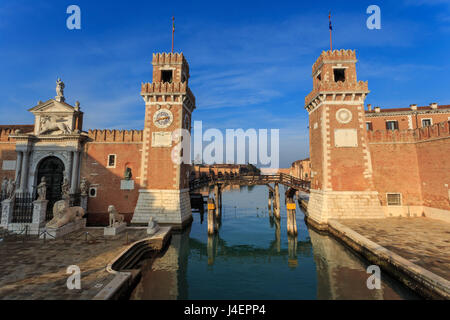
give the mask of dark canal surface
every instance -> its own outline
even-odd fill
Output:
[[[141,281],[132,294],[131,299],[224,299],[239,300],[260,299],[265,300],[290,299],[419,299],[416,295],[386,274],[381,274],[382,288],[378,290],[368,290],[366,283],[370,275],[366,271],[368,263],[331,237],[319,234],[305,225],[303,212],[297,208],[298,237],[294,238],[288,237],[286,223],[286,210],[283,197],[284,189],[280,185],[281,201],[281,222],[277,223],[270,219],[267,206],[268,190],[264,185],[223,191],[222,223],[218,235],[207,237],[207,213],[202,221],[200,213],[193,213],[194,222],[184,232],[173,234],[171,242],[167,249],[154,260],[142,261],[143,275]]]

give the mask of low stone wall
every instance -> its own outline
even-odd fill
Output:
[[[191,221],[192,217],[189,190],[139,190],[139,197],[131,224],[147,224],[150,218],[153,217],[160,224],[171,224],[177,229],[182,227]]]
[[[328,191],[315,190],[311,190],[308,205],[308,215],[318,223],[327,223],[328,219],[344,219],[367,218],[384,218],[384,214],[380,205],[377,192]]]
[[[134,267],[146,253],[153,251],[158,252],[164,248],[170,239],[172,228],[170,227],[161,227],[157,233],[151,237],[135,242],[128,247],[120,254],[106,267],[106,271],[115,275],[114,279],[99,292],[92,300],[118,300],[127,296],[134,288],[137,284],[141,276],[141,271],[137,269],[133,269]]]

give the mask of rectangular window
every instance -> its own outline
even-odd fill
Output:
[[[110,168],[115,168],[116,166],[116,156],[115,154],[111,154],[109,155],[108,156],[108,160],[107,167]]]
[[[334,70],[333,68],[334,74],[334,78],[335,82],[339,82],[340,81],[345,82],[345,69],[341,69],[335,68]]]
[[[387,205],[390,206],[401,206],[401,194],[397,193],[388,193],[387,196]]]
[[[432,120],[430,119],[422,119],[422,127],[424,127],[431,126],[432,124]]]
[[[161,82],[165,82],[172,83],[173,75],[173,71],[171,70],[162,70],[161,73]]]
[[[386,130],[398,130],[398,121],[386,121]]]
[[[371,122],[366,122],[366,130],[369,131],[373,131],[373,127]]]

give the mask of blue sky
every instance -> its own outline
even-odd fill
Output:
[[[450,72],[450,0],[348,1],[148,1],[74,1],[0,0],[0,124],[33,123],[32,115],[26,111],[37,103],[55,97],[55,79],[60,76],[66,84],[65,94],[69,103],[79,100],[85,115],[84,128],[139,129],[143,127],[144,104],[139,94],[141,82],[151,81],[151,58],[153,52],[169,52],[171,45],[171,16],[176,16],[175,50],[184,52],[189,62],[191,71],[190,86],[197,99],[197,109],[194,113],[194,120],[202,120],[204,128],[280,128],[280,160],[282,168],[309,154],[307,113],[304,109],[304,98],[312,88],[311,66],[323,50],[329,49],[328,10],[332,11],[334,48],[356,49],[358,58],[358,79],[369,81],[370,94],[365,102],[382,107],[406,107],[412,104],[427,105],[431,102],[450,105],[450,85],[448,79]],[[71,31],[66,28],[66,8],[73,3],[81,7],[82,30]],[[366,8],[372,4],[381,6],[382,30],[368,30]]]

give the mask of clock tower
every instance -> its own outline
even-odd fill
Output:
[[[182,53],[158,53],[153,55],[153,82],[142,84],[141,93],[146,105],[143,148],[142,153],[139,197],[132,221],[133,224],[147,224],[151,216],[161,224],[169,224],[181,228],[192,220],[189,192],[189,186],[190,164],[178,164],[171,159],[173,150],[180,141],[172,138],[172,133],[179,129],[191,130],[191,116],[195,106],[195,98],[188,86],[189,76],[189,65]],[[182,152],[190,152],[188,149]]]
[[[367,82],[357,80],[356,67],[356,51],[348,50],[323,51],[312,68],[313,90],[305,99],[305,107],[309,114],[311,173],[312,180],[308,208],[308,219],[321,224],[326,224],[329,219],[362,218],[384,218],[377,191],[374,186],[372,165],[365,124],[364,104],[366,97],[369,93]]]

